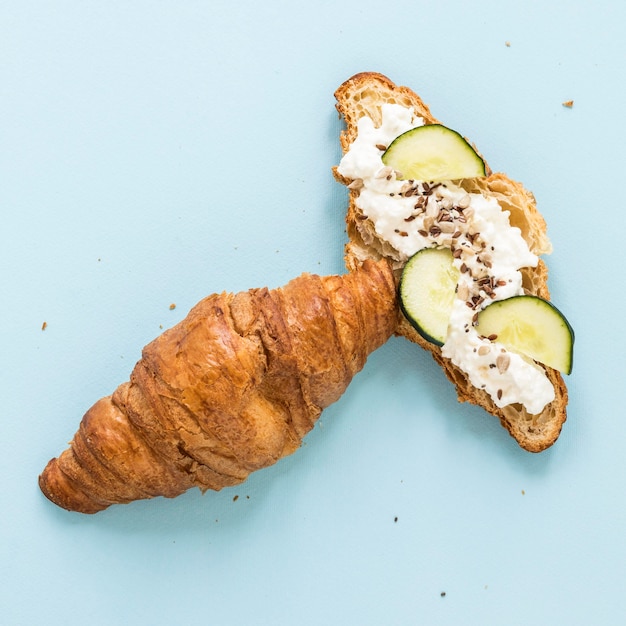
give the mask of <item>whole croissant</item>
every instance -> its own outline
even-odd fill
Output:
[[[237,293],[212,294],[196,305],[185,319],[146,346],[128,381],[118,387],[112,395],[99,400],[85,414],[67,450],[49,462],[38,480],[42,491],[52,501],[65,509],[92,514],[114,504],[159,496],[174,497],[193,487],[216,490],[243,482],[251,472],[270,465],[298,448],[303,437],[314,425],[322,410],[340,397],[356,373],[362,369],[369,354],[387,340],[396,328],[398,314],[394,279],[387,262],[365,262],[361,268],[343,276],[302,275],[278,290],[263,288]]]

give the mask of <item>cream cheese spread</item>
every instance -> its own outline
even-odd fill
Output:
[[[538,259],[529,249],[518,228],[510,225],[508,211],[503,210],[495,198],[490,198],[477,193],[469,193],[451,181],[435,184],[429,182],[400,180],[392,169],[384,165],[381,158],[386,146],[401,134],[425,123],[412,110],[395,104],[384,104],[382,108],[382,123],[378,128],[368,116],[358,120],[358,134],[338,166],[338,174],[353,180],[352,187],[359,190],[356,206],[371,223],[378,239],[392,247],[392,254],[402,263],[421,249],[429,247],[448,247],[453,251],[454,263],[461,273],[447,335],[441,353],[463,371],[474,386],[485,390],[499,408],[520,402],[530,414],[540,413],[555,397],[554,389],[542,368],[526,357],[506,350],[503,345],[480,336],[474,328],[475,315],[491,302],[523,293],[520,267],[536,267]]]

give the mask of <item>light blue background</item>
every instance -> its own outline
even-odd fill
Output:
[[[624,91],[626,3],[611,0],[349,2],[49,1],[21,0],[0,5],[0,297],[1,499],[0,608],[2,625],[214,624],[219,625],[423,625],[624,624],[626,617],[624,350]],[[538,456],[523,452],[491,416],[457,401],[453,390],[427,354],[397,338],[374,354],[341,400],[328,409],[300,451],[233,490],[117,506],[91,517],[68,513],[51,505],[39,492],[36,478],[48,459],[63,450],[88,406],[126,380],[144,344],[181,319],[195,302],[211,292],[281,284],[302,272],[342,273],[346,195],[330,174],[340,155],[333,92],[344,79],[364,69],[379,71],[419,92],[438,117],[473,140],[494,168],[523,181],[536,195],[556,251],[548,258],[552,296],[578,333],[568,421],[556,446]]]

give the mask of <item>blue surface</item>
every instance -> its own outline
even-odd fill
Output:
[[[623,391],[624,353],[624,261],[621,231],[626,134],[623,120],[626,4],[617,0],[516,2],[485,1],[297,3],[40,1],[22,0],[0,6],[0,234],[1,498],[0,608],[3,625],[214,624],[218,625],[417,624],[623,624],[626,617],[625,487]],[[523,452],[490,415],[457,402],[453,390],[427,354],[397,338],[376,352],[340,401],[328,409],[300,451],[234,489],[115,507],[91,517],[54,508],[38,491],[37,476],[49,458],[63,450],[88,406],[126,380],[144,345],[210,292],[284,283],[301,272],[341,273],[346,195],[330,173],[340,154],[333,91],[344,79],[361,70],[377,70],[418,91],[440,119],[473,139],[495,170],[504,170],[534,190],[556,251],[548,258],[552,295],[578,333],[568,421],[556,446],[538,456]]]

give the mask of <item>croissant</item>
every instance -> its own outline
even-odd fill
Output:
[[[100,399],[86,412],[68,448],[48,463],[39,478],[40,489],[52,502],[72,512],[95,513],[111,505],[160,496],[172,498],[193,487],[216,490],[243,482],[251,472],[272,464],[296,450],[325,407],[338,400],[369,355],[391,336],[398,320],[395,280],[387,261],[367,262],[359,269],[342,276],[301,275],[279,289],[260,288],[233,294],[212,294],[193,307],[186,318],[146,346],[128,381],[120,385],[112,395]]]
[[[476,404],[496,416],[521,447],[529,452],[541,452],[555,443],[567,418],[568,391],[561,373],[551,368],[539,365],[554,388],[555,398],[538,414],[531,414],[520,402],[499,408],[485,391],[473,385],[466,374],[442,354],[441,348],[421,336],[402,314],[397,333],[431,352],[435,360],[456,388],[459,401]],[[396,104],[411,109],[428,124],[439,123],[419,95],[407,87],[397,85],[384,75],[373,72],[365,72],[354,75],[336,90],[337,108],[347,124],[339,139],[344,154],[358,135],[360,118],[369,117],[378,127],[382,123],[382,105]],[[514,181],[502,173],[494,173],[484,178],[467,179],[461,182],[467,192],[493,198],[509,214],[511,224],[519,229],[529,248],[537,256],[549,253],[552,249],[545,220],[537,208],[534,196],[521,183]],[[399,274],[406,261],[388,241],[382,238],[371,221],[360,210],[357,203],[361,188],[351,180],[343,177],[335,167],[335,178],[350,188],[349,205],[346,220],[348,239],[345,257],[347,268],[354,268],[365,259],[388,258]],[[521,271],[525,292],[549,300],[547,266],[541,258],[535,267],[524,267]]]

